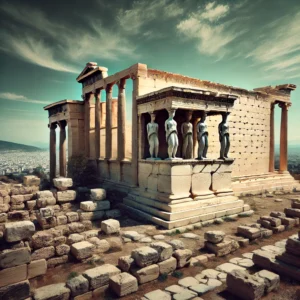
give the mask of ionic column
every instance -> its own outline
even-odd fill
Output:
[[[288,104],[286,103],[280,103],[279,106],[281,109],[281,121],[280,140],[280,162],[279,171],[283,173],[287,171],[288,153],[287,145],[288,139],[287,141],[288,135]]]
[[[91,123],[90,106],[92,105],[92,101],[94,97],[95,96],[91,93],[85,95],[85,102],[84,106],[85,114],[85,155],[88,159],[90,156],[90,137]]]
[[[95,93],[96,104],[95,105],[95,155],[96,159],[100,158],[100,136],[101,118],[101,97],[100,99],[101,93],[100,95],[101,90],[99,88]]]
[[[49,146],[50,154],[50,182],[52,183],[53,178],[57,177],[56,176],[56,132],[55,130],[57,126],[56,123],[51,123],[53,124],[49,124],[48,126],[50,130],[50,148]]]
[[[269,172],[274,172],[275,170],[275,165],[274,148],[274,112],[275,104],[273,103],[271,103],[270,118],[270,145],[269,162]]]
[[[66,121],[61,121],[59,123],[60,131],[60,135],[59,154],[59,168],[60,176],[66,177],[66,131],[65,129],[66,125]]]
[[[125,87],[126,79],[121,79],[118,84],[119,91],[118,92],[118,110],[117,117],[118,115],[117,126],[118,124],[117,139],[118,145],[117,147],[118,151],[118,155],[117,157],[119,161],[121,161],[125,159],[125,140],[126,132],[125,128],[126,120],[126,108]]]
[[[105,155],[105,159],[109,160],[112,156],[112,110],[112,85],[107,85],[106,90],[106,136]]]

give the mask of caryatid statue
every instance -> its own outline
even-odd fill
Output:
[[[149,145],[149,150],[151,158],[152,159],[158,159],[159,142],[158,135],[158,125],[159,124],[155,123],[155,119],[156,115],[153,113],[149,113],[151,117],[151,122],[147,124],[147,133]]]
[[[208,148],[208,137],[207,124],[205,123],[206,119],[206,112],[203,112],[203,114],[200,121],[198,122],[197,126],[197,130],[198,148],[198,157],[197,159],[201,160],[206,159],[207,152]]]
[[[228,112],[223,112],[222,115],[222,121],[219,125],[218,127],[220,144],[221,144],[220,154],[220,158],[218,159],[228,159],[228,154],[230,146],[229,127],[228,123],[227,122],[227,118],[229,114]]]
[[[176,159],[176,154],[178,146],[177,124],[177,123],[174,119],[175,114],[176,110],[174,109],[170,109],[172,110],[168,110],[169,116],[169,117],[165,122],[166,140],[168,144],[168,155],[169,159]]]
[[[182,122],[181,131],[183,139],[182,154],[182,155],[184,159],[189,159],[193,158],[193,126],[191,122],[190,121],[192,117],[192,112],[190,111],[189,110],[186,114],[186,120],[183,124]]]

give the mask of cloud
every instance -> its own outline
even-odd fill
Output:
[[[229,5],[216,4],[216,2],[209,2],[204,8],[204,10],[199,10],[198,12],[190,14],[188,17],[177,24],[177,31],[188,39],[196,41],[197,48],[200,53],[208,55],[215,55],[221,58],[228,51],[225,47],[239,36],[245,33],[246,30],[237,29],[232,26],[234,23],[235,19],[222,22],[219,21],[226,17],[230,11]]]
[[[47,102],[39,100],[36,100],[30,99],[23,95],[20,95],[9,92],[4,92],[0,93],[0,99],[8,100],[11,101],[15,101],[31,103],[38,104],[43,104],[43,105],[47,104]]]
[[[173,1],[169,0],[165,0],[149,1],[143,0],[141,1],[136,1],[132,2],[132,8],[127,10],[123,9],[120,9],[117,17],[119,24],[122,28],[128,34],[138,34],[143,28],[147,24],[159,18],[163,18],[164,20],[180,16],[184,13],[184,8],[177,3]]]

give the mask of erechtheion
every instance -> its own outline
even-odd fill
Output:
[[[130,212],[168,228],[172,228],[240,212],[247,209],[242,200],[237,199],[239,195],[283,188],[291,188],[297,184],[287,170],[287,145],[288,111],[291,105],[290,94],[297,86],[290,84],[257,88],[252,91],[152,69],[146,65],[138,63],[113,75],[108,75],[108,69],[89,62],[76,80],[82,84],[82,100],[65,100],[53,103],[44,108],[49,111],[51,179],[56,176],[56,126],[60,128],[59,174],[66,177],[66,124],[68,128],[68,157],[84,154],[96,166],[104,188],[123,191],[126,195],[123,200],[124,207]],[[281,110],[280,141],[280,166],[278,171],[274,167],[274,110],[278,105]],[[130,83],[132,87],[131,121],[125,116],[129,106],[125,96],[126,86]],[[118,99],[113,99],[113,90],[116,86],[118,90]],[[105,99],[101,99],[101,95],[105,95]]]

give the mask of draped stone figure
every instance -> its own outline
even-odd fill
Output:
[[[158,159],[159,142],[158,137],[158,125],[159,124],[155,123],[155,119],[156,115],[154,113],[150,113],[151,118],[151,122],[147,124],[147,133],[149,145],[150,159]]]
[[[189,110],[186,114],[186,122],[182,123],[181,130],[182,135],[183,139],[182,151],[182,155],[184,159],[189,159],[193,158],[193,126],[191,122],[190,121],[192,117],[192,112],[190,111]]]
[[[220,158],[218,159],[228,159],[228,154],[230,146],[229,127],[228,123],[227,125],[227,120],[229,113],[227,112],[223,112],[222,115],[222,121],[219,125],[218,127],[220,144],[221,144],[220,153]]]
[[[204,112],[201,118],[201,119],[197,125],[197,130],[198,148],[198,158],[196,159],[202,160],[207,158],[206,155],[207,155],[208,145],[208,137],[207,124],[205,123],[206,119],[206,112]]]
[[[174,109],[171,110],[168,110],[169,116],[169,117],[165,122],[166,140],[168,144],[168,159],[176,159],[176,154],[178,146],[177,124],[177,123],[174,119],[175,114],[176,110]]]

